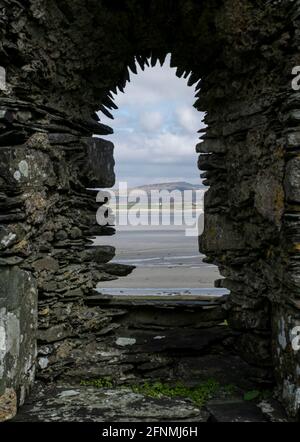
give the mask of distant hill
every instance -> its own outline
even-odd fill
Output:
[[[169,192],[171,192],[174,190],[180,190],[178,191],[183,192],[186,190],[206,190],[204,186],[201,184],[194,184],[188,183],[185,181],[176,181],[178,182],[163,183],[149,184],[145,184],[142,186],[133,187],[128,189],[129,192],[142,190],[150,194],[151,190],[156,190],[160,191],[165,190]],[[115,188],[116,195],[118,195],[118,188]]]
[[[151,198],[153,204],[152,209],[157,209],[159,203],[161,208],[166,204],[168,205],[164,208],[169,207],[178,210],[182,210],[184,202],[185,210],[197,208],[203,212],[203,200],[206,189],[202,184],[193,184],[186,182],[169,182],[165,183],[159,183],[143,185],[128,189],[128,195],[120,194],[116,190],[116,198],[122,208],[124,204],[128,208],[135,206],[138,200],[129,202],[127,198],[129,194],[134,198],[140,198],[140,192],[146,193],[146,194],[149,199],[148,203],[146,202],[145,208],[146,208]],[[152,200],[152,195],[155,199],[155,195],[150,194],[153,191],[159,192],[162,198],[164,191],[167,197],[171,196],[171,192],[176,191],[180,199],[176,201],[176,194],[174,194],[175,199],[169,199],[164,202],[160,200]],[[184,191],[189,191],[186,195]]]
[[[156,190],[160,191],[164,190],[169,191],[178,190],[182,192],[186,190],[203,190],[203,185],[201,184],[193,184],[186,182],[166,182],[168,183],[163,183],[149,184],[135,187],[135,188],[129,190],[143,190],[147,192],[148,193],[152,190]]]

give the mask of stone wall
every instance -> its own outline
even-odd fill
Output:
[[[221,304],[210,302],[201,304],[196,302],[185,305],[167,302],[143,301],[129,302],[96,294],[85,299],[84,304],[80,306],[73,302],[58,303],[40,322],[40,329],[38,334],[39,352],[38,362],[39,370],[37,375],[39,379],[49,382],[59,378],[65,381],[79,383],[85,380],[107,378],[118,384],[144,381],[152,379],[170,380],[187,379],[190,383],[197,382],[197,376],[205,364],[201,364],[201,356],[221,355],[223,346],[226,342],[229,349],[236,337],[226,326],[220,326],[226,316]],[[67,315],[69,328],[65,328]],[[193,368],[188,368],[188,361]]]
[[[10,397],[10,409],[22,404],[33,383],[35,374],[35,365],[37,352],[36,343],[37,309],[37,292],[36,285],[31,275],[15,266],[0,267],[0,376],[0,396]],[[0,417],[2,414],[2,402],[0,399]]]
[[[59,321],[63,322],[65,318],[61,313],[62,307],[57,316],[50,315],[54,325],[46,330],[41,329],[38,336],[39,350],[37,379],[49,383],[58,379],[64,383],[78,385],[83,383],[102,382],[118,386],[158,381],[175,383],[182,382],[191,386],[213,379],[223,385],[233,384],[245,390],[253,389],[253,385],[265,388],[272,385],[272,378],[267,368],[247,364],[238,354],[236,344],[241,333],[234,331],[224,324],[226,313],[223,302],[189,302],[177,305],[173,302],[141,301],[136,300],[132,302],[102,296],[98,294],[87,300],[79,315],[74,305],[68,305],[68,313],[72,318],[76,315],[77,323],[68,333],[59,335],[59,328],[55,324]],[[92,329],[94,336],[90,338]]]
[[[1,394],[8,388],[14,388],[22,402],[34,379],[36,356],[37,293],[39,298],[39,311],[41,318],[45,318],[45,311],[65,298],[70,302],[76,300],[81,301],[85,294],[92,289],[101,278],[113,278],[110,272],[105,273],[105,264],[114,254],[114,249],[108,246],[100,250],[89,246],[93,242],[86,237],[93,234],[93,228],[102,232],[96,224],[95,212],[97,207],[94,192],[85,190],[88,183],[93,184],[97,172],[99,185],[114,185],[113,145],[105,140],[88,138],[89,129],[75,126],[63,126],[63,117],[27,103],[5,99],[1,106],[3,136],[0,141],[1,237],[0,279],[1,323]],[[98,132],[107,132],[106,128],[99,125]]]
[[[278,386],[291,413],[295,415],[299,409],[299,354],[291,350],[291,327],[299,324],[298,255],[298,202],[299,96],[291,90],[291,68],[298,64],[299,30],[299,4],[291,1],[186,0],[181,2],[162,0],[144,3],[136,0],[59,1],[28,0],[24,3],[0,0],[1,63],[6,70],[6,86],[1,95],[0,146],[0,192],[2,245],[0,263],[4,271],[24,272],[37,284],[39,300],[39,376],[47,378],[52,363],[55,379],[66,373],[90,372],[96,365],[97,376],[105,372],[107,353],[98,343],[110,338],[113,349],[117,338],[128,338],[124,321],[130,312],[100,307],[100,303],[90,306],[96,283],[128,274],[133,269],[109,263],[115,252],[111,246],[91,248],[91,237],[98,235],[113,235],[112,227],[97,227],[95,193],[85,189],[93,187],[110,187],[114,184],[112,145],[107,141],[91,138],[93,134],[108,135],[112,130],[100,123],[94,111],[100,110],[108,116],[115,107],[111,93],[124,88],[136,66],[134,56],[140,65],[162,63],[167,53],[172,53],[172,65],[177,67],[177,76],[190,75],[189,85],[197,83],[196,108],[206,112],[207,128],[197,149],[200,154],[199,165],[209,189],[205,199],[205,229],[200,241],[200,248],[207,256],[207,260],[218,265],[225,279],[223,283],[231,292],[226,308],[229,323],[235,336],[234,347],[245,360],[270,374],[275,366]],[[91,349],[89,363],[84,358],[83,346]],[[119,350],[108,359],[119,362],[122,354]],[[6,295],[6,309],[12,295],[10,290]]]

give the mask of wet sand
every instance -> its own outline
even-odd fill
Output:
[[[217,267],[203,263],[203,257],[198,250],[198,237],[186,237],[183,230],[152,230],[143,231],[118,231],[115,236],[108,238],[101,237],[96,239],[96,244],[108,244],[116,247],[116,256],[113,262],[135,265],[136,268],[131,275],[114,281],[102,282],[98,286],[102,288],[128,289],[132,288],[151,289],[171,289],[175,291],[178,289],[186,290],[193,289],[193,293],[198,288],[213,288],[215,280],[221,277],[218,271]]]
[[[214,268],[194,268],[192,269],[187,267],[181,268],[176,267],[170,268],[159,268],[137,267],[132,274],[124,278],[120,278],[116,281],[102,282],[98,286],[105,288],[109,287],[120,288],[133,288],[137,287],[142,288],[171,288],[176,289],[180,288],[188,290],[190,288],[201,288],[212,287],[215,280],[219,278],[218,270]]]

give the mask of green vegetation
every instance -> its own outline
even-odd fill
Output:
[[[244,395],[244,400],[247,401],[258,400],[262,400],[270,398],[272,395],[272,391],[270,390],[253,390],[246,392]]]
[[[233,395],[237,393],[237,387],[233,384],[228,384],[222,387],[222,388],[225,394],[232,395]]]
[[[114,384],[111,378],[107,377],[108,378],[103,378],[88,380],[82,380],[80,384],[80,385],[85,386],[90,386],[98,388],[110,388],[114,387]]]
[[[140,385],[133,386],[132,389],[134,392],[143,394],[150,397],[157,398],[164,397],[177,398],[181,398],[190,399],[196,405],[200,407],[202,406],[219,391],[220,387],[219,383],[212,379],[211,379],[203,383],[198,385],[194,387],[188,387],[181,383],[178,383],[173,386],[160,382],[156,382],[152,384],[148,383]]]
[[[249,391],[244,394],[244,400],[247,401],[251,401],[259,398],[260,394],[260,391],[256,390],[251,390],[253,391]]]
[[[143,394],[143,395],[154,398],[159,398],[164,397],[189,399],[196,405],[200,407],[202,406],[220,390],[220,384],[213,379],[210,379],[194,387],[189,387],[180,382],[179,382],[174,385],[167,383],[159,382],[129,385],[123,385],[122,388],[130,388],[135,393]],[[81,381],[81,385],[86,386],[92,386],[98,388],[110,388],[115,386],[111,378],[99,378],[101,379],[85,380]],[[233,386],[227,386],[229,391]]]
[[[223,397],[234,396],[238,395],[241,398],[241,391],[233,384],[222,385],[214,379],[210,379],[193,387],[190,387],[181,382],[173,384],[160,381],[150,382],[146,382],[142,384],[129,384],[119,385],[110,377],[93,379],[80,381],[82,386],[100,388],[126,388],[131,390],[132,392],[153,398],[160,398],[164,397],[188,399],[192,401],[196,406],[201,407],[209,400],[217,395]],[[246,392],[245,392],[243,397],[245,401],[257,401],[270,398],[272,395],[272,391],[268,390],[251,390]]]

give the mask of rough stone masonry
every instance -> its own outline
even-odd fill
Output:
[[[291,88],[293,66],[299,65],[300,28],[300,5],[298,1],[248,0],[154,0],[145,2],[136,0],[0,0],[0,209],[0,394],[16,397],[21,404],[33,381],[36,366],[38,378],[56,380],[61,378],[80,379],[83,375],[102,376],[107,372],[118,379],[145,377],[146,371],[153,377],[171,376],[169,367],[180,367],[182,354],[170,351],[170,340],[162,347],[153,344],[155,337],[167,334],[175,339],[179,329],[172,323],[173,316],[180,317],[191,342],[189,357],[195,358],[197,337],[203,343],[203,336],[219,348],[221,342],[256,371],[261,379],[270,380],[274,374],[278,390],[289,414],[300,416],[300,353],[292,347],[293,329],[300,324],[300,156],[300,94]],[[172,56],[172,66],[177,66],[177,76],[189,76],[189,85],[197,84],[195,108],[206,112],[206,128],[197,147],[202,177],[209,188],[205,198],[205,229],[199,243],[209,262],[216,263],[225,279],[219,282],[232,292],[225,304],[208,319],[198,312],[187,314],[185,309],[170,313],[170,325],[147,310],[136,312],[131,307],[106,305],[94,291],[97,282],[127,275],[133,268],[110,263],[115,251],[108,243],[114,228],[97,226],[95,192],[86,189],[114,186],[113,145],[106,139],[91,136],[108,136],[112,130],[100,122],[95,112],[100,110],[108,116],[115,107],[111,92],[123,91],[138,63],[142,68],[148,63],[162,62],[169,52]],[[207,330],[206,325],[218,323],[224,312],[230,327],[226,335]],[[107,247],[91,247],[94,235],[107,235]],[[151,332],[145,339],[143,333],[150,328]]]

